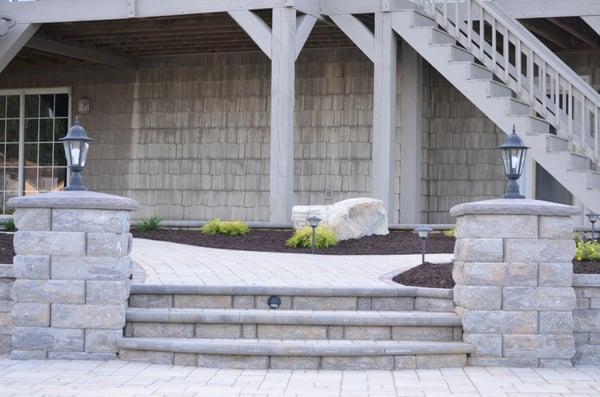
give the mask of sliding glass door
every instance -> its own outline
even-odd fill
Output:
[[[51,191],[62,190],[66,183],[67,174],[65,158],[62,143],[58,140],[65,136],[69,126],[70,108],[70,97],[68,89],[38,89],[34,90],[22,90],[0,91],[0,154],[3,158],[0,164],[2,182],[0,196],[1,204],[0,209],[2,214],[10,213],[6,205],[8,198],[20,195],[30,195]]]

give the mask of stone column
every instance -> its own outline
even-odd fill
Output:
[[[13,327],[11,357],[15,359],[111,359],[116,357],[117,349],[116,342],[122,335],[130,285],[131,263],[129,255],[131,247],[130,214],[138,205],[135,201],[127,198],[92,192],[57,192],[11,199],[8,204],[15,209],[14,218],[18,231],[15,235],[14,281],[13,292],[14,305],[12,309]]]
[[[475,353],[471,355],[470,365],[503,366],[538,366],[569,367],[575,352],[572,311],[575,307],[575,294],[572,284],[572,262],[575,252],[572,216],[578,212],[577,208],[542,201],[500,199],[457,205],[449,213],[457,218],[456,231],[457,236],[453,277],[456,282],[454,297],[457,313],[463,320],[464,341],[475,346]]]

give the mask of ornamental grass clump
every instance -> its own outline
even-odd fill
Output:
[[[4,230],[8,232],[15,232],[17,229],[13,218],[8,218],[4,224]]]
[[[202,227],[202,233],[212,235],[216,235],[239,236],[248,234],[250,231],[249,225],[244,222],[240,221],[222,221],[218,219],[210,221]]]
[[[315,247],[318,249],[325,249],[338,245],[338,240],[336,234],[331,228],[321,225],[316,228],[316,238]],[[312,248],[312,227],[305,227],[294,232],[293,236],[287,240],[287,244],[289,247],[300,248]]]
[[[144,220],[135,226],[136,229],[142,232],[152,232],[156,231],[160,229],[161,218],[154,216],[152,217]]]
[[[576,248],[576,260],[580,262],[589,262],[600,261],[600,242],[590,241],[578,241]]]

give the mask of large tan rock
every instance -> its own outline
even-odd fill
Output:
[[[369,198],[355,198],[338,202],[332,205],[306,206],[294,206],[292,212],[292,222],[295,230],[308,226],[306,219],[311,216],[316,216],[322,219],[321,224],[332,228],[340,240],[354,239],[371,235],[385,235],[389,234],[387,213],[382,201]]]

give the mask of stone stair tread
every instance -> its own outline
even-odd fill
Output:
[[[460,318],[456,314],[448,312],[394,311],[341,311],[313,310],[275,310],[253,309],[211,309],[189,308],[129,308],[126,313],[127,321],[132,322],[192,323],[273,324],[314,325],[351,325],[374,326],[461,326]]]
[[[188,338],[145,338],[125,337],[118,341],[119,348],[129,350],[156,351],[182,353],[231,355],[304,356],[387,356],[416,355],[467,354],[473,352],[472,345],[461,342],[398,341],[332,340],[263,339],[210,339]]]
[[[253,285],[208,285],[186,284],[164,284],[132,283],[131,288],[131,294],[149,294],[153,295],[160,294],[211,295],[257,295],[268,296],[272,295],[289,296],[317,296],[376,297],[420,297],[429,298],[452,299],[452,289],[417,287],[395,285],[377,287],[329,286],[287,286]]]

